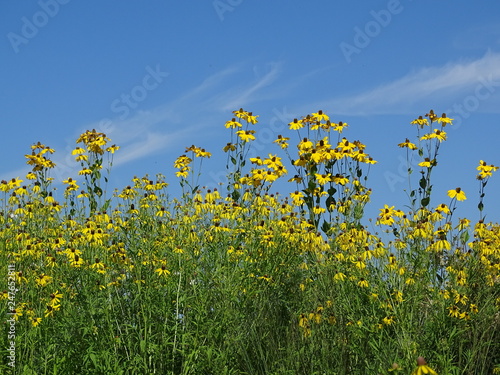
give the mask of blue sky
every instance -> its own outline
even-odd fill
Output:
[[[23,156],[37,140],[56,149],[53,159],[58,165],[52,176],[59,180],[76,175],[79,166],[68,156],[79,133],[92,128],[103,131],[122,148],[117,152],[110,186],[125,187],[133,176],[165,174],[173,192],[178,190],[172,163],[191,143],[205,148],[215,155],[205,164],[200,182],[211,187],[219,181],[226,161],[221,149],[230,139],[224,123],[232,117],[231,111],[241,107],[261,116],[257,129],[263,139],[255,145],[261,155],[281,152],[272,142],[279,133],[287,135],[287,122],[322,108],[335,121],[349,122],[346,138],[361,140],[378,163],[371,168],[369,185],[375,191],[367,213],[373,218],[385,203],[402,208],[407,202],[405,197],[404,152],[397,144],[416,135],[409,122],[432,108],[438,113],[447,112],[457,125],[448,131],[448,141],[441,146],[439,164],[435,171],[433,204],[450,203],[445,191],[461,186],[470,199],[459,204],[457,215],[477,219],[478,187],[475,169],[480,159],[499,166],[500,104],[500,3],[496,0],[483,0],[481,6],[469,1],[388,0],[380,1],[261,1],[257,0],[179,1],[110,1],[43,0],[37,1],[4,1],[0,6],[0,84],[3,94],[0,102],[2,135],[0,178],[24,177],[28,169]],[[500,172],[488,183],[485,200],[487,220],[500,220]]]

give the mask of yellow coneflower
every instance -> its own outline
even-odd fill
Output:
[[[434,375],[438,375],[435,371],[428,366],[424,358],[420,356],[417,360],[417,368],[413,371],[411,375],[422,375],[427,374]]]

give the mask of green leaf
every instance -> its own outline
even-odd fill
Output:
[[[331,224],[325,221],[324,221],[321,227],[321,228],[324,233],[328,233],[331,228]]]
[[[107,211],[108,208],[111,202],[111,199],[107,199],[102,207],[102,211]]]
[[[231,193],[231,196],[234,201],[238,201],[241,195],[239,191],[235,190]]]
[[[102,197],[102,192],[103,192],[101,188],[99,186],[95,186],[93,190],[93,191],[96,195],[100,197],[101,195]]]
[[[478,205],[478,207],[479,211],[483,211],[484,206],[483,202],[480,202]]]
[[[97,369],[98,365],[98,362],[97,355],[94,353],[90,353],[89,356],[95,368],[96,367]]]
[[[313,198],[310,196],[306,196],[302,199],[304,199],[304,201],[308,207],[312,207],[313,205]]]
[[[364,210],[363,206],[359,204],[355,206],[354,211],[354,218],[357,220],[361,220],[363,218]]]
[[[326,200],[326,206],[329,211],[331,211],[330,207],[331,205],[335,205],[336,203],[336,199],[331,196],[329,196]]]
[[[426,207],[429,203],[430,201],[430,197],[426,197],[422,199],[421,202],[422,207]]]
[[[464,232],[460,235],[461,242],[463,243],[467,243],[468,239],[469,241],[470,235],[468,231],[466,231]]]
[[[423,177],[422,177],[419,182],[419,186],[423,189],[425,189],[427,185],[427,182],[425,178]]]

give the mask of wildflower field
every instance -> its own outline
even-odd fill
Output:
[[[201,147],[191,146],[174,163],[178,176],[133,177],[131,184],[116,192],[106,192],[114,153],[120,151],[104,134],[94,130],[82,133],[72,154],[81,168],[78,177],[62,181],[64,188],[56,190],[49,172],[57,167],[50,157],[54,150],[38,142],[26,157],[32,171],[25,177],[0,182],[0,291],[2,324],[0,374],[318,374],[500,374],[500,224],[457,217],[456,208],[468,196],[458,187],[450,187],[448,203],[432,201],[432,172],[436,170],[439,149],[453,120],[430,112],[410,123],[415,134],[398,145],[409,161],[417,160],[418,170],[408,169],[408,208],[382,207],[369,226],[363,210],[370,200],[368,173],[376,161],[369,156],[362,142],[347,140],[347,123],[333,122],[322,110],[288,124],[298,137],[276,136],[276,154],[247,157],[258,132],[258,117],[241,109],[225,125],[232,137],[222,150],[227,156],[227,184],[211,190],[198,185],[204,159],[212,155]],[[488,180],[498,168],[481,160],[476,170],[480,193],[478,208],[482,216]],[[283,195],[273,192],[273,184],[277,179],[288,181],[290,191]],[[182,192],[178,198],[170,195],[167,181],[181,184]]]

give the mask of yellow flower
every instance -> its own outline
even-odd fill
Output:
[[[348,125],[347,123],[346,123],[340,122],[337,124],[338,123],[334,123],[330,124],[333,126],[334,131],[336,131],[340,133],[342,133],[343,129],[349,126]]]
[[[317,206],[313,207],[313,213],[317,215],[319,215],[327,211],[326,210],[326,209],[319,206],[319,205],[315,205]]]
[[[45,286],[52,281],[52,277],[49,276],[44,274],[41,274],[36,280],[37,285],[44,286]]]
[[[227,121],[225,124],[225,127],[228,128],[233,128],[233,129],[238,127],[241,128],[242,126],[242,124],[236,121],[234,117],[231,121]]]
[[[159,268],[154,271],[154,272],[158,274],[158,276],[163,276],[168,277],[166,276],[170,275],[170,271],[166,269],[166,265],[164,264]]]
[[[289,129],[293,130],[297,130],[304,127],[304,124],[302,120],[300,120],[294,119],[293,122],[289,123]]]
[[[236,132],[236,133],[240,138],[242,140],[245,142],[248,142],[256,139],[254,135],[252,134],[255,134],[255,131],[251,130],[246,131],[244,130],[241,130]]]
[[[334,183],[339,184],[343,186],[347,184],[350,181],[345,176],[338,174],[334,175],[336,176],[332,176],[332,179]]]
[[[315,119],[317,121],[327,121],[329,120],[329,116],[323,113],[322,110],[320,110],[316,113],[312,113],[312,115]]]
[[[84,261],[80,256],[76,255],[75,254],[74,258],[70,258],[69,261],[71,266],[74,267],[80,267],[83,263],[84,265]]]
[[[425,119],[421,116],[419,116],[419,118],[412,121],[410,124],[414,124],[418,125],[422,128],[424,126],[429,124],[427,119]]]
[[[305,314],[301,314],[299,317],[299,321],[298,323],[299,327],[304,328],[308,326],[308,319],[306,315]]]
[[[478,313],[478,309],[477,305],[473,304],[470,304],[469,309],[470,307],[471,312],[475,314]]]
[[[60,305],[47,305],[47,307],[44,316],[46,317],[53,316],[54,312],[59,310],[60,309]]]
[[[263,160],[259,157],[261,156],[256,156],[258,157],[251,158],[249,159],[252,164],[257,164],[255,165],[261,166],[263,164]]]
[[[227,143],[227,144],[223,149],[224,152],[233,151],[237,150],[235,145],[231,143]]]
[[[339,272],[335,274],[333,278],[336,281],[343,281],[345,280],[347,276],[343,273],[341,272]]]
[[[185,167],[176,172],[176,176],[178,177],[182,177],[186,178],[187,177],[189,173],[190,167]]]
[[[437,118],[437,122],[442,124],[442,126],[446,126],[446,124],[448,124],[452,125],[452,123],[453,119],[447,117],[445,113],[443,113],[441,117]]]
[[[241,108],[238,110],[233,111],[233,113],[236,117],[241,118],[243,118],[247,116],[248,114],[249,113],[245,111]]]
[[[192,161],[193,160],[185,155],[180,155],[174,162],[174,167],[178,169],[182,169],[184,167],[188,166]]]
[[[264,165],[267,165],[268,169],[269,168],[277,170],[280,166],[284,166],[283,165],[281,162],[281,158],[276,155],[269,154],[268,157],[263,162]]]
[[[105,264],[100,261],[99,258],[96,258],[94,263],[91,265],[90,264],[90,268],[94,269],[99,273],[105,273]]]
[[[417,148],[415,144],[411,142],[410,142],[408,138],[406,138],[405,142],[398,144],[399,147],[404,148],[404,147],[408,148],[412,150],[416,150]]]
[[[191,145],[185,149],[185,152],[193,152],[196,158],[197,157],[206,157],[210,158],[211,157],[211,153],[208,152],[204,149]]]
[[[467,199],[465,193],[460,189],[462,188],[456,188],[456,189],[448,191],[448,196],[453,199],[454,198],[455,198],[459,201],[463,201]]]
[[[366,279],[362,278],[361,277],[358,283],[358,286],[361,287],[368,287],[369,285],[368,281]]]
[[[423,366],[418,366],[412,373],[411,375],[425,375],[423,374],[437,375],[437,373],[427,365],[421,365]]]
[[[84,149],[80,147],[76,147],[72,152],[71,154],[74,155],[80,155],[85,153],[86,152],[85,149]]]
[[[83,169],[77,173],[80,175],[88,175],[92,173],[92,171],[90,169],[86,168]]]
[[[442,131],[438,129],[434,129],[434,133],[427,134],[421,137],[421,140],[427,140],[436,138],[437,139],[441,142],[446,140],[446,136],[447,136],[446,132]]]
[[[390,325],[394,324],[395,321],[393,316],[389,316],[391,317],[384,317],[382,320],[382,322],[386,325]]]
[[[425,158],[424,161],[419,163],[418,166],[423,167],[431,168],[429,167],[437,165],[436,159],[430,160],[429,158]]]
[[[402,302],[404,301],[403,297],[403,293],[401,291],[397,291],[397,290],[393,293],[394,299],[398,302]]]
[[[405,280],[405,284],[410,285],[416,284],[415,283],[415,279],[410,277]]]
[[[286,149],[288,146],[288,145],[287,141],[291,139],[287,137],[283,137],[282,135],[278,135],[278,138],[272,143],[276,143],[279,144],[282,149]]]
[[[467,305],[468,298],[465,294],[457,293],[455,293],[455,295],[454,300],[456,304],[460,303],[465,305],[466,303]]]
[[[417,368],[410,374],[413,375],[422,375],[427,374],[434,375],[438,375],[435,371],[428,366],[424,358],[423,357],[419,357],[417,361]]]
[[[13,315],[13,317],[17,322],[19,319],[19,317],[23,316],[23,306],[21,305],[10,311],[9,315]]]
[[[31,322],[33,327],[36,327],[41,323],[42,319],[41,317],[33,317],[35,318],[30,318]]]
[[[459,308],[455,305],[454,306],[450,306],[448,309],[449,311],[449,315],[452,317],[459,318],[460,314]]]
[[[357,259],[353,261],[353,262],[355,266],[356,267],[360,269],[364,269],[366,268],[366,264],[364,263],[362,258],[357,258]]]
[[[430,121],[432,122],[436,121],[437,117],[437,116],[432,109],[426,114],[426,117],[429,117]]]
[[[320,174],[316,173],[315,176],[317,181],[320,185],[324,185],[332,181],[330,173],[326,174]]]
[[[114,152],[120,148],[120,147],[116,145],[113,145],[109,147],[106,150],[106,151],[112,153],[110,154],[114,154]]]
[[[63,296],[59,291],[55,291],[57,292],[51,294],[50,297],[50,299],[49,306],[53,306],[58,304]]]
[[[485,161],[481,160],[480,159],[479,165],[477,168],[478,172],[479,170],[479,174],[477,177],[478,180],[482,180],[491,176],[492,176],[492,172],[496,171],[500,168],[499,167],[492,165],[487,165]]]
[[[440,213],[443,212],[446,214],[450,214],[451,213],[449,209],[446,204],[442,204],[437,207],[436,206],[436,211]]]
[[[256,115],[254,115],[251,113],[253,112],[249,112],[247,116],[244,119],[248,122],[252,124],[256,124],[258,122],[257,117],[260,117]]]

